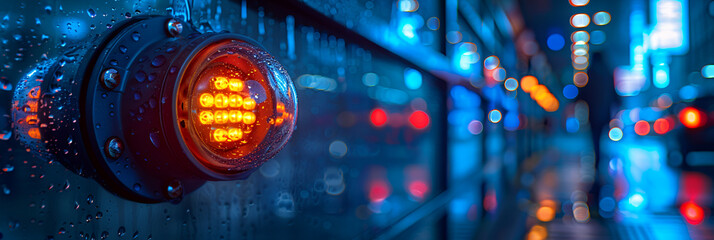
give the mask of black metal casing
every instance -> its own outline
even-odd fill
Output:
[[[94,178],[111,192],[130,200],[149,203],[180,200],[184,194],[194,191],[207,180],[224,180],[245,179],[255,168],[232,174],[224,174],[209,170],[183,148],[176,127],[186,127],[177,123],[174,117],[176,86],[190,60],[205,46],[217,41],[229,39],[247,42],[261,48],[259,44],[241,35],[225,33],[200,33],[194,29],[187,27],[182,31],[171,33],[167,28],[168,22],[177,20],[167,16],[136,16],[118,24],[103,34],[97,35],[93,41],[77,47],[49,66],[40,85],[42,94],[39,99],[38,120],[46,126],[40,127],[43,147],[36,147],[37,151],[56,151],[46,153],[72,171],[82,176]],[[118,75],[116,86],[108,88],[101,80],[108,69],[114,69]]]

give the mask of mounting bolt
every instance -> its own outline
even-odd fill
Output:
[[[104,148],[104,152],[107,157],[114,159],[118,159],[121,155],[123,151],[123,143],[120,138],[116,137],[110,137],[105,143]]]
[[[119,86],[120,82],[121,81],[120,76],[117,70],[112,68],[105,69],[101,76],[101,80],[102,86],[106,89],[111,91],[112,90],[118,86]]]
[[[181,181],[177,180],[172,180],[168,185],[166,189],[167,191],[167,195],[172,201],[176,201],[177,202],[181,200],[183,196],[183,187]]]
[[[170,19],[167,23],[167,30],[171,37],[176,37],[181,34],[181,33],[183,30],[183,24],[179,21],[175,19]]]

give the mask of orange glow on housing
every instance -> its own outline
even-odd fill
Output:
[[[39,128],[30,128],[28,131],[28,136],[35,139],[39,139],[41,138],[41,134],[40,133]]]
[[[28,97],[32,99],[38,99],[40,95],[41,89],[40,91],[40,86],[36,86],[31,89],[30,90],[28,93]]]
[[[27,115],[25,119],[25,123],[27,124],[34,125],[38,123],[38,120],[37,115]]]

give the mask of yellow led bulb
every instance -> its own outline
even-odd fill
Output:
[[[256,117],[254,113],[252,112],[245,112],[242,117],[244,119],[242,119],[244,124],[248,124],[249,125],[255,123],[256,119]]]
[[[237,79],[230,79],[228,85],[231,91],[239,91],[243,90],[243,83],[241,80]]]
[[[214,114],[209,111],[201,111],[199,115],[199,119],[202,124],[209,124],[213,123],[214,119]]]
[[[213,106],[214,101],[214,97],[211,94],[207,93],[202,93],[199,100],[202,107],[209,107]]]
[[[243,100],[243,105],[244,109],[248,110],[252,110],[254,109],[256,105],[256,101],[250,97],[248,97]]]
[[[228,138],[228,133],[225,129],[219,128],[215,130],[214,129],[213,136],[214,140],[218,142],[225,142]]]
[[[220,108],[225,108],[229,106],[229,100],[227,96],[219,93],[220,94],[216,94],[214,98],[215,103],[215,107]]]
[[[215,78],[214,79],[214,85],[217,90],[219,90],[226,89],[228,86],[228,80],[224,77],[217,77]]]

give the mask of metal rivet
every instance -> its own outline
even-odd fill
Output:
[[[121,81],[120,76],[117,70],[112,68],[109,68],[103,71],[101,78],[101,82],[103,87],[108,90],[112,90],[118,86],[120,86],[119,85]]]
[[[167,23],[167,29],[169,34],[173,37],[177,37],[183,30],[183,24],[179,21],[175,19],[170,19]]]
[[[118,159],[121,155],[123,151],[123,143],[120,138],[116,137],[110,137],[105,143],[104,148],[104,152],[107,157],[114,159]]]

